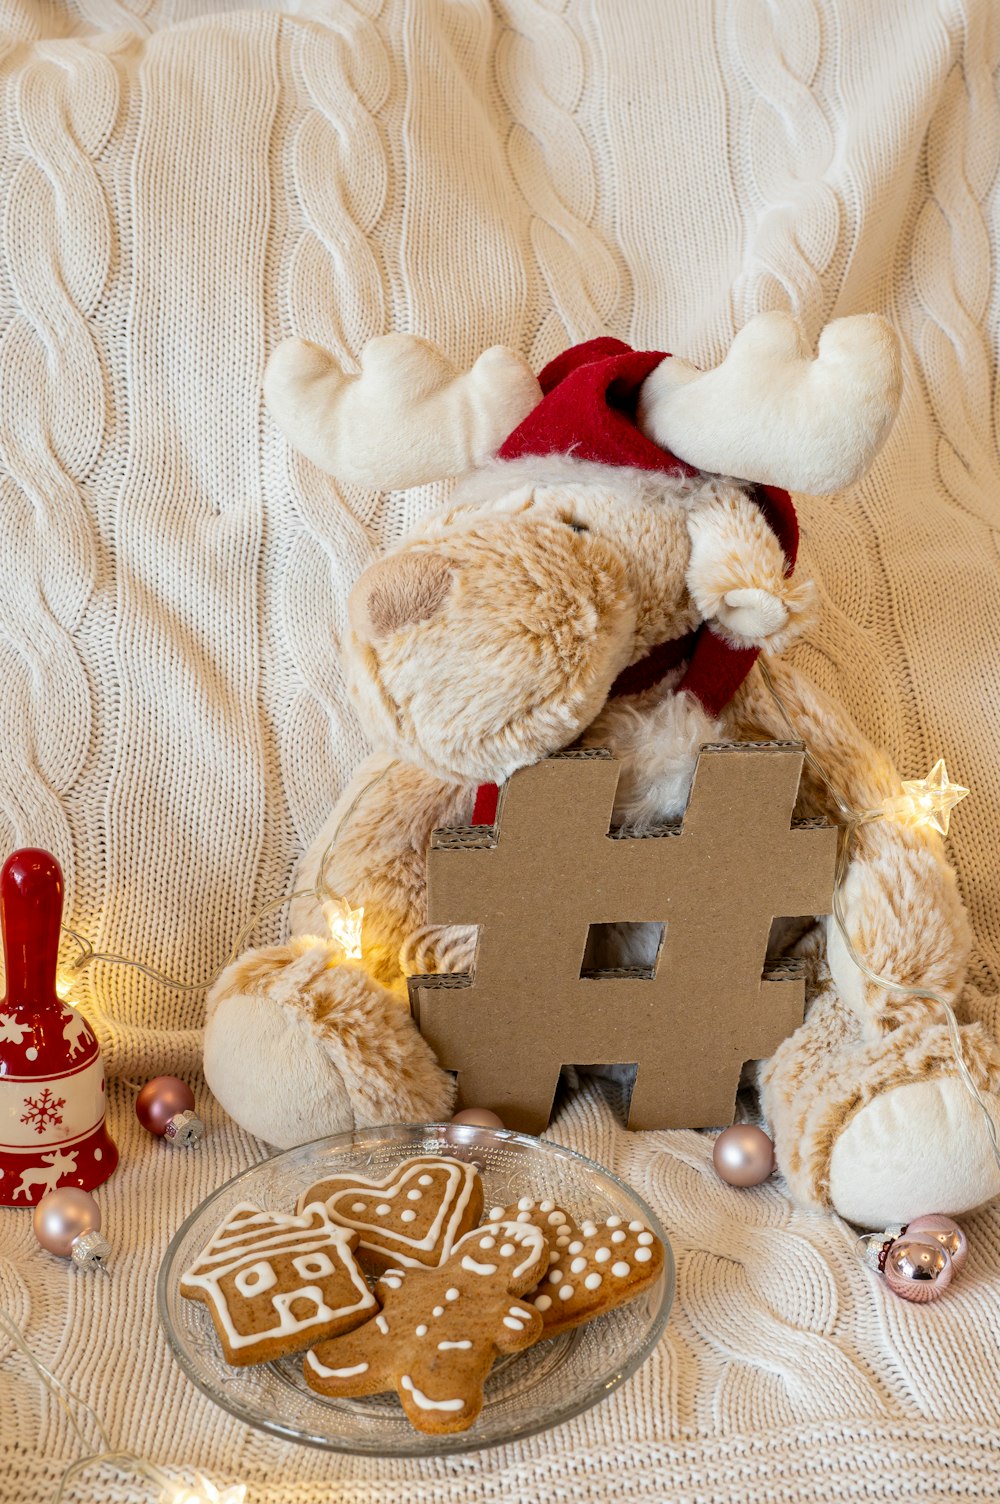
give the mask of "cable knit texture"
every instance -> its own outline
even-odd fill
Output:
[[[950,848],[976,939],[963,1013],[995,1032],[1000,971],[1000,713],[991,676],[1000,657],[997,409],[1000,10],[985,0],[430,0],[301,0],[286,12],[202,0],[0,0],[0,853],[29,842],[53,848],[67,873],[68,919],[96,943],[197,981],[221,963],[247,917],[281,890],[365,752],[338,656],[350,586],[366,563],[447,495],[443,485],[395,496],[336,484],[291,451],[261,405],[262,369],[280,338],[308,337],[353,365],[366,339],[397,328],[437,340],[456,363],[505,342],[539,367],[570,343],[603,333],[712,365],[756,310],[791,309],[815,335],[827,318],[876,309],[903,338],[905,380],[901,420],[863,486],[802,506],[802,577],[816,577],[820,614],[796,658],[909,776],[922,776],[938,754],[976,795],[957,814]],[[693,1132],[626,1134],[612,1084],[591,1082],[566,1099],[549,1133],[626,1176],[665,1219],[679,1259],[679,1298],[664,1340],[644,1368],[605,1404],[546,1436],[445,1464],[347,1459],[285,1444],[235,1424],[181,1377],[155,1324],[154,1271],[176,1226],[216,1186],[269,1151],[229,1121],[193,1074],[209,1134],[198,1151],[173,1152],[141,1131],[120,1078],[109,1103],[123,1163],[99,1196],[116,1255],[110,1281],[75,1273],[37,1248],[25,1211],[0,1211],[0,1302],[23,1326],[34,1351],[98,1411],[115,1441],[178,1471],[247,1483],[252,1504],[471,1504],[629,1499],[696,1504],[798,1504],[802,1500],[995,1499],[1000,1214],[969,1218],[970,1262],[946,1300],[930,1309],[903,1305],[852,1260],[853,1231],[834,1220],[791,1211],[780,1181],[738,1193],[713,1176],[709,1139]],[[81,995],[117,1077],[197,1070],[204,999],[101,964],[87,973]],[[25,1504],[48,1497],[79,1444],[11,1347],[0,1340],[0,1496]],[[138,1504],[143,1486],[105,1471],[85,1477],[70,1498]],[[280,943],[285,919],[270,915],[253,942]]]

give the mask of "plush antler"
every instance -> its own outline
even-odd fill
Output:
[[[898,408],[901,380],[897,337],[885,320],[874,314],[839,319],[826,326],[820,337],[818,356],[813,360],[800,325],[787,313],[771,312],[758,315],[738,334],[721,366],[703,373],[680,359],[665,359],[644,382],[638,408],[638,425],[648,437],[699,469],[813,494],[835,491],[857,479],[868,468],[885,439]]]
[[[277,347],[268,363],[264,384],[267,406],[290,442],[323,470],[343,480],[392,490],[457,475],[485,463],[541,398],[539,383],[521,357],[500,345],[487,350],[467,372],[459,372],[436,346],[416,336],[392,334],[372,339],[362,351],[360,375],[347,376],[329,353],[311,342],[291,338]]]

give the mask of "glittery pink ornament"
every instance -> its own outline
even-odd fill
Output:
[[[941,1245],[951,1256],[954,1272],[958,1273],[966,1263],[968,1252],[968,1246],[966,1236],[958,1224],[944,1214],[930,1213],[916,1217],[906,1227],[906,1238],[918,1238],[922,1242],[933,1240]]]
[[[950,1255],[938,1242],[912,1240],[908,1234],[892,1243],[885,1258],[884,1273],[887,1284],[897,1296],[914,1303],[926,1303],[941,1297],[953,1277],[954,1268]]]
[[[488,1109],[478,1108],[469,1108],[461,1111],[453,1116],[451,1123],[458,1125],[464,1125],[503,1129],[504,1125],[500,1117]]]
[[[48,1193],[36,1204],[33,1213],[33,1230],[40,1245],[47,1251],[60,1257],[72,1259],[79,1267],[103,1267],[103,1262],[111,1252],[110,1245],[100,1232],[102,1218],[99,1206],[92,1195],[76,1187],[63,1187]]]
[[[141,1089],[135,1103],[136,1114],[142,1126],[155,1135],[163,1137],[176,1144],[191,1145],[203,1135],[204,1125],[194,1112],[195,1098],[191,1088],[184,1082],[175,1076],[160,1076],[149,1081]]]
[[[774,1145],[766,1133],[754,1124],[737,1124],[722,1131],[715,1140],[713,1151],[713,1164],[721,1179],[734,1187],[748,1187],[760,1184],[768,1178],[775,1168]]]

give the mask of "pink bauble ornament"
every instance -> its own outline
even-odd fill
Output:
[[[955,1270],[950,1255],[938,1242],[912,1240],[908,1234],[891,1244],[885,1259],[884,1272],[886,1281],[892,1291],[901,1298],[916,1303],[925,1303],[938,1299],[950,1283]]]
[[[475,1126],[497,1129],[504,1129],[504,1124],[500,1117],[488,1109],[480,1108],[467,1108],[455,1114],[451,1120],[452,1124]]]
[[[102,1267],[111,1250],[110,1245],[100,1232],[102,1218],[99,1206],[92,1195],[76,1187],[64,1187],[44,1194],[33,1210],[33,1231],[40,1245],[49,1252],[63,1258],[68,1258],[81,1267],[89,1268]]]
[[[774,1144],[765,1132],[754,1124],[737,1124],[722,1131],[714,1142],[713,1163],[716,1171],[725,1182],[734,1187],[748,1187],[760,1184],[768,1178],[775,1168]]]
[[[961,1270],[967,1260],[968,1248],[966,1236],[958,1224],[944,1214],[936,1213],[928,1213],[917,1217],[908,1224],[906,1230],[907,1238],[919,1238],[920,1242],[936,1241],[950,1254],[955,1274]]]
[[[195,1143],[204,1133],[204,1125],[194,1112],[195,1098],[191,1088],[184,1082],[175,1076],[161,1076],[148,1081],[139,1092],[135,1105],[136,1114],[142,1126],[154,1135],[164,1137],[173,1144],[187,1146]]]

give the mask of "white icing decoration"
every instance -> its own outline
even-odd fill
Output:
[[[535,1203],[532,1198],[526,1197],[519,1198],[517,1205],[519,1210],[523,1211],[533,1209]]]
[[[494,1221],[501,1219],[504,1214],[504,1208],[500,1207],[494,1207],[490,1209],[489,1216],[489,1220]]]
[[[509,1328],[520,1332],[525,1330],[524,1323],[509,1316],[503,1317],[503,1324]]]
[[[438,1305],[433,1308],[432,1315],[435,1317],[440,1317],[444,1311],[444,1307]]]
[[[407,1199],[414,1201],[419,1201],[422,1197],[422,1192],[416,1189],[412,1189],[407,1192]]]
[[[628,1263],[624,1261],[618,1261],[613,1264],[611,1272],[618,1277],[626,1277],[630,1272],[630,1267]]]
[[[609,1216],[605,1225],[614,1228],[619,1227],[623,1220],[621,1216],[617,1215]]]
[[[446,1300],[451,1301],[458,1300],[460,1293],[456,1287],[450,1287],[445,1293]]]
[[[504,1243],[500,1249],[501,1256],[506,1257],[510,1257],[515,1251],[515,1245],[508,1243]]]
[[[651,1260],[652,1256],[651,1248],[646,1247],[641,1247],[636,1249],[634,1256],[636,1262],[643,1263]]]
[[[570,1265],[570,1271],[573,1273],[580,1273],[586,1267],[587,1261],[584,1257],[580,1256],[573,1259]]]
[[[558,1268],[551,1271],[548,1277],[550,1282],[557,1285],[562,1279],[562,1270]]]
[[[460,1349],[465,1350],[471,1349],[472,1345],[471,1340],[465,1339],[453,1341],[444,1340],[437,1343],[438,1350]]]
[[[597,1231],[596,1225],[591,1221],[585,1221],[582,1225],[582,1231],[585,1237],[591,1237],[595,1235]]]
[[[416,1212],[411,1209],[405,1209],[401,1214],[401,1220],[405,1223],[412,1222],[416,1217]]]
[[[522,1211],[517,1214],[516,1222],[521,1223],[525,1223],[530,1222],[530,1213],[527,1211]]]
[[[648,1246],[652,1244],[653,1240],[653,1236],[649,1231],[644,1231],[638,1235],[637,1241],[640,1246]]]
[[[293,1261],[293,1266],[302,1277],[308,1279],[314,1279],[330,1275],[335,1273],[335,1266],[327,1254],[322,1251],[297,1257]]]
[[[565,1248],[571,1241],[569,1234],[562,1234],[556,1238],[556,1244],[557,1248]]]
[[[271,1340],[297,1336],[315,1326],[326,1325],[356,1311],[369,1309],[377,1304],[354,1261],[345,1229],[333,1224],[323,1203],[313,1202],[295,1216],[267,1212],[246,1202],[235,1206],[212,1236],[200,1257],[181,1277],[181,1285],[205,1290],[230,1348],[235,1351]],[[256,1270],[260,1279],[266,1266],[276,1276],[263,1287],[255,1281],[240,1293],[249,1299],[256,1299],[279,1282],[273,1267],[275,1259],[311,1256],[322,1250],[332,1256],[331,1269],[334,1276],[349,1283],[349,1293],[355,1297],[336,1309],[330,1308],[319,1285],[309,1285],[268,1296],[268,1302],[278,1320],[272,1325],[250,1333],[237,1330],[221,1281],[230,1273],[239,1289],[241,1274]],[[307,1316],[294,1315],[290,1306],[300,1299],[314,1306]]]
[[[611,1257],[611,1252],[609,1248],[605,1247],[600,1247],[595,1254],[595,1260],[599,1263],[606,1263]]]
[[[399,1278],[392,1276],[385,1276],[382,1281],[389,1289],[400,1289],[402,1282]]]
[[[512,1315],[519,1316],[525,1319],[530,1319],[530,1312],[518,1307],[510,1307],[510,1314]]]
[[[566,1302],[572,1297],[574,1290],[573,1285],[568,1283],[561,1286],[558,1292],[559,1299]]]
[[[486,1276],[496,1273],[498,1266],[494,1264],[478,1262],[469,1255],[463,1255],[461,1262],[461,1266],[471,1272]]]
[[[389,1331],[388,1321],[380,1312],[375,1318],[376,1326],[383,1335],[388,1335]]]
[[[542,1201],[539,1205],[539,1210],[544,1213],[552,1211],[554,1204],[553,1200],[548,1199]]]
[[[536,1309],[543,1312],[547,1310],[551,1307],[552,1303],[551,1297],[544,1293],[535,1297],[534,1302]]]
[[[419,1324],[415,1330],[415,1336],[420,1337],[426,1335],[428,1328],[426,1324]]]
[[[602,1283],[602,1275],[597,1272],[592,1272],[586,1276],[584,1283],[587,1289],[592,1290],[599,1288]]]
[[[439,1252],[441,1263],[450,1255],[478,1178],[476,1166],[449,1159],[423,1156],[405,1161],[382,1180],[369,1180],[362,1177],[351,1177],[351,1184],[331,1191],[326,1198],[326,1204],[334,1220],[360,1233],[362,1247],[377,1251],[389,1249],[396,1260],[408,1267],[425,1267],[419,1253]],[[390,1213],[394,1199],[414,1199],[410,1188],[415,1178],[418,1186],[432,1186],[435,1177],[426,1170],[428,1163],[432,1164],[439,1177],[440,1203],[426,1232],[419,1238],[399,1227],[386,1225],[380,1220]],[[357,1201],[358,1194],[367,1190],[381,1198],[373,1212],[364,1213],[365,1204]],[[374,1241],[365,1238],[366,1232],[374,1235]]]
[[[625,1232],[620,1230],[617,1230],[612,1233],[612,1243],[620,1243],[625,1241],[627,1236]]]
[[[559,1262],[559,1253],[554,1250],[550,1250],[548,1257],[549,1257],[549,1263],[552,1264]]]
[[[549,1215],[547,1220],[549,1225],[556,1226],[563,1225],[566,1221],[565,1213],[555,1210]]]
[[[491,1249],[496,1246],[496,1240],[491,1237],[481,1239],[480,1243],[480,1247],[484,1249]]]
[[[640,1221],[634,1220],[628,1224],[630,1231],[639,1232],[644,1230],[644,1225]]]
[[[322,1377],[328,1377],[349,1378],[367,1372],[369,1366],[366,1361],[356,1365],[339,1368],[330,1368],[320,1362],[314,1351],[310,1350],[307,1354],[307,1359],[314,1371]]]
[[[272,1287],[277,1283],[277,1276],[269,1261],[260,1261],[236,1273],[234,1282],[240,1294],[249,1298],[263,1293]]]
[[[501,1240],[509,1240],[523,1250],[525,1256],[512,1270],[509,1277],[514,1281],[535,1265],[541,1264],[547,1245],[541,1229],[529,1221],[524,1223],[507,1221],[495,1225],[491,1230]],[[496,1265],[477,1264],[474,1259],[462,1258],[463,1267],[475,1266],[473,1272],[493,1274],[496,1270]],[[466,1247],[472,1246],[474,1240],[478,1240],[481,1229],[466,1234],[455,1246],[454,1255]],[[529,1213],[522,1213],[518,1215],[527,1217]]]
[[[575,1240],[569,1244],[569,1253],[575,1255],[581,1253],[584,1244],[579,1240]]]
[[[450,1399],[437,1401],[429,1398],[416,1387],[409,1375],[403,1375],[400,1381],[402,1388],[411,1394],[415,1403],[422,1409],[426,1410],[459,1411],[465,1407],[464,1399]]]

